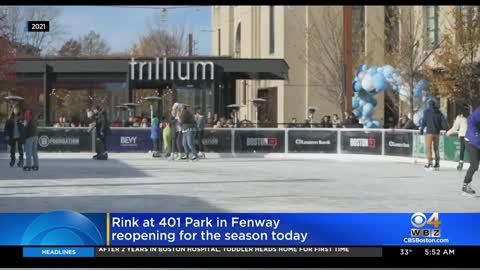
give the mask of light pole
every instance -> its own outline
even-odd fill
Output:
[[[127,107],[128,113],[128,117],[132,117],[132,115],[133,117],[132,112],[137,105],[138,107],[138,104],[136,103],[124,103],[123,105]]]
[[[258,108],[263,104],[267,101],[266,100],[261,98],[255,98],[251,100],[251,101],[255,107],[256,121],[256,126],[258,129]]]
[[[234,128],[237,128],[238,118],[238,113],[240,106],[241,105],[235,104],[229,104],[231,105],[227,105],[227,108],[233,109],[232,110],[234,114]]]
[[[310,126],[311,128],[315,127],[313,125],[314,114],[316,110],[316,107],[309,107],[308,110],[308,115],[310,122]]]

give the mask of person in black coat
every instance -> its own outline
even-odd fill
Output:
[[[96,137],[101,143],[102,147],[96,147],[96,152],[98,154],[94,156],[94,159],[108,159],[107,146],[107,136],[110,135],[110,125],[107,118],[107,113],[103,110],[98,107],[100,106],[94,106],[93,110],[95,118],[95,125]]]
[[[25,141],[25,138],[23,122],[19,107],[14,107],[14,108],[9,118],[5,124],[4,131],[5,141],[9,144],[10,148],[10,167],[14,166],[16,159],[15,154],[17,148],[19,156],[19,161],[17,165],[19,167],[23,167],[23,145]]]

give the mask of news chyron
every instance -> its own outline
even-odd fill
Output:
[[[442,238],[441,223],[440,213],[436,212],[429,215],[420,212],[416,212],[411,216],[410,221],[413,227],[410,231],[410,238],[405,238],[404,242],[409,244],[414,243],[435,243],[444,244],[449,242],[449,240],[445,238]]]

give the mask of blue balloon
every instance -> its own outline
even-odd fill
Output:
[[[356,81],[354,84],[354,88],[356,92],[357,90],[357,92],[362,90],[362,86],[360,81]]]
[[[373,126],[373,125],[372,121],[369,121],[367,122],[363,125],[367,128],[372,128]]]
[[[363,106],[362,116],[366,118],[370,118],[373,113],[374,106],[370,103],[368,103]]]
[[[351,112],[357,117],[359,117],[361,114],[360,110],[356,109]]]
[[[381,73],[378,73],[373,76],[373,83],[375,88],[377,92],[385,90],[387,86],[387,83],[384,77]]]
[[[366,64],[363,64],[361,67],[362,71],[367,71],[368,67]]]
[[[377,72],[377,67],[372,67],[369,69],[369,73],[372,75],[376,74]]]
[[[381,125],[380,121],[376,120],[372,121],[372,128],[380,128],[381,126]]]
[[[356,108],[360,106],[360,98],[357,96],[355,96],[354,98],[353,96],[352,103],[353,108]]]
[[[394,72],[394,68],[390,65],[387,65],[383,67],[383,73],[385,76],[386,77]]]

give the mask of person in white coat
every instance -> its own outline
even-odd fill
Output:
[[[452,128],[446,132],[446,136],[449,136],[453,134],[458,133],[459,140],[460,144],[459,163],[457,167],[457,170],[462,170],[463,168],[464,159],[465,147],[465,135],[467,131],[467,119],[470,114],[470,110],[468,108],[464,108],[460,114],[456,117],[454,124]]]

